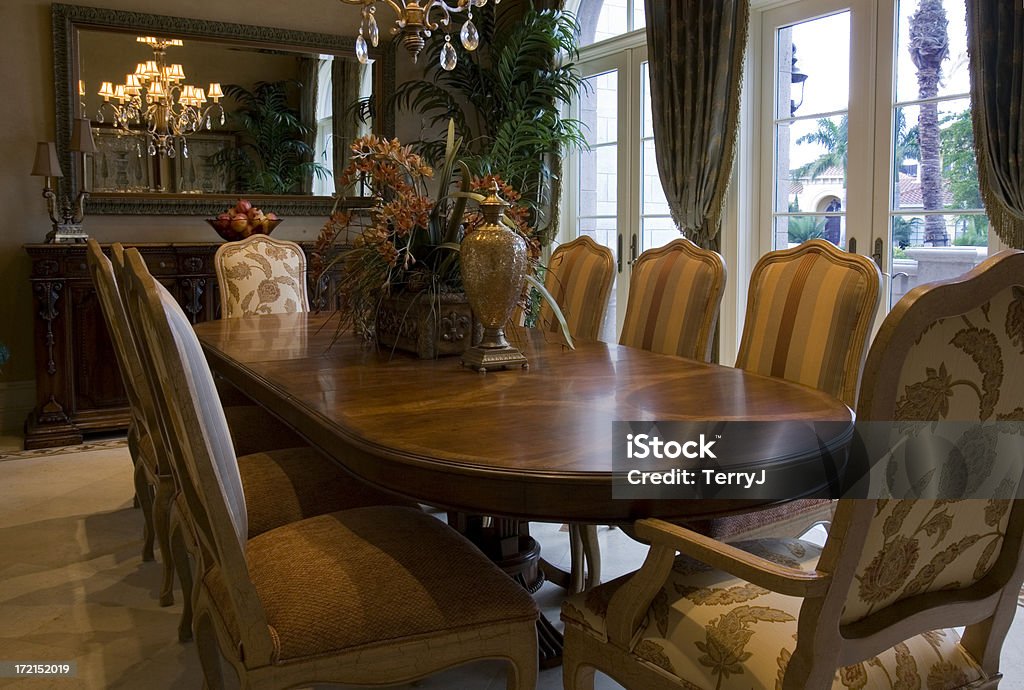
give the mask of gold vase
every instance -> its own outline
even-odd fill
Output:
[[[500,224],[500,218],[506,203],[492,193],[480,205],[485,222],[462,241],[460,252],[462,280],[467,299],[477,321],[484,327],[482,340],[463,354],[461,364],[482,372],[514,366],[527,366],[527,360],[519,350],[509,344],[505,336],[504,328],[522,292],[527,266],[527,248],[525,240],[516,233]]]

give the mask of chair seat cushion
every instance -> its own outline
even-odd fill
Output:
[[[797,620],[803,599],[775,593],[684,556],[679,556],[664,587],[652,602],[633,653],[640,661],[684,680],[683,687],[731,690],[777,687],[796,645]],[[926,688],[930,690],[953,690],[984,678],[978,663],[959,644],[959,637],[954,630],[939,630],[916,636],[865,662],[839,669],[832,688]],[[605,617],[610,598],[631,575],[627,575],[568,599],[562,607],[562,620],[606,641]],[[816,545],[794,539],[765,539],[735,543],[738,547],[772,561],[792,567],[813,570],[821,551]]]
[[[238,457],[238,465],[247,506],[249,538],[289,523],[315,516],[346,509],[377,505],[415,506],[412,502],[374,488],[350,474],[312,448],[305,446],[249,454]]]
[[[500,570],[471,543],[442,522],[415,509],[392,507],[371,507],[338,512],[286,525],[250,540],[245,548],[249,574],[265,610],[280,662],[376,644],[488,626],[497,623],[536,620],[538,610],[531,596]],[[223,601],[215,567],[206,577],[214,601]]]

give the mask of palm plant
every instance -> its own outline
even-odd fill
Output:
[[[938,95],[942,63],[949,57],[948,21],[942,0],[919,0],[918,8],[910,18],[908,47],[911,58],[917,69],[918,97],[923,100],[933,98]],[[937,102],[920,103],[918,125],[921,171],[921,189],[924,210],[937,210],[942,208],[942,187],[940,141],[940,131]],[[928,215],[925,219],[925,243],[944,247],[949,242],[944,219],[941,215]]]
[[[788,219],[787,229],[789,242],[795,244],[799,244],[812,239],[819,239],[824,237],[825,225],[825,218],[814,216],[793,216]]]
[[[236,84],[224,85],[224,94],[235,100],[239,107],[229,113],[231,122],[238,132],[240,142],[238,147],[220,151],[213,159],[214,164],[220,166],[237,181],[238,191],[244,193],[281,194],[295,193],[301,188],[303,180],[312,175],[322,180],[332,174],[324,165],[314,160],[314,152],[306,140],[313,129],[301,121],[298,111],[290,106],[288,100],[288,86],[297,82],[284,80],[273,82],[256,82],[252,90]]]
[[[399,107],[421,114],[426,130],[443,133],[447,122],[453,120],[464,141],[462,159],[476,177],[499,173],[512,187],[520,190],[533,212],[532,224],[542,227],[540,234],[544,243],[555,234],[556,213],[546,217],[543,210],[556,207],[560,188],[558,173],[563,152],[587,147],[581,121],[561,116],[560,105],[578,96],[584,84],[575,65],[579,27],[571,12],[529,9],[523,16],[495,15],[491,5],[474,10],[474,20],[482,35],[481,48],[469,53],[453,42],[459,52],[455,69],[450,72],[434,68],[423,79],[406,82],[396,89],[393,102]],[[442,134],[413,143],[428,160],[442,161],[446,141]],[[435,40],[423,53],[427,65],[437,65],[443,42]]]

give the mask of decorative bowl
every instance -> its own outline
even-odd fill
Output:
[[[244,239],[254,234],[263,234],[270,235],[273,231],[284,219],[266,220],[256,226],[248,227],[242,231],[238,231],[231,228],[229,223],[216,219],[209,218],[204,220],[226,241],[236,241]]]

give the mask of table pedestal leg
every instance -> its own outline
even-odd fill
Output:
[[[513,519],[493,518],[449,512],[448,519],[450,525],[468,538],[512,578],[532,594],[539,590],[546,579],[540,565],[540,546],[529,534],[528,523]],[[541,669],[556,667],[562,664],[563,636],[542,613],[537,622],[539,665]]]

